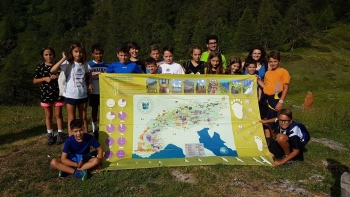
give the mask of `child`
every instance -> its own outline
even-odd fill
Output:
[[[129,61],[129,51],[127,46],[125,45],[121,45],[117,50],[117,56],[119,60],[120,61],[112,63],[108,68],[107,67],[106,73],[143,73],[142,69],[141,69],[133,62]]]
[[[174,57],[173,54],[174,50],[171,46],[167,46],[163,48],[163,57],[165,61],[165,63],[164,63],[159,66],[162,70],[162,73],[165,74],[185,74],[183,69],[181,65],[173,61]]]
[[[222,61],[222,57],[220,53],[216,51],[211,51],[209,55],[206,67],[206,74],[223,74],[225,73]]]
[[[277,112],[282,109],[283,104],[288,92],[290,80],[290,76],[287,70],[280,67],[280,60],[281,62],[280,52],[276,51],[272,51],[269,55],[268,59],[271,70],[267,71],[263,82],[259,77],[257,81],[263,90],[263,94],[260,100],[260,107],[261,119],[268,119],[272,118],[277,117]],[[271,128],[264,126],[266,140],[269,143],[271,135]],[[274,125],[269,125],[272,126]]]
[[[303,124],[293,121],[292,112],[287,109],[282,109],[278,111],[277,118],[266,120],[261,120],[262,124],[270,123],[274,123],[278,125],[278,128],[276,136],[276,140],[270,144],[269,149],[272,154],[274,158],[283,158],[280,160],[276,160],[273,164],[273,166],[276,166],[284,164],[291,160],[297,160],[304,161],[303,154],[303,149],[310,139],[310,135],[306,128]]]
[[[187,61],[183,63],[183,67],[185,71],[185,74],[204,74],[205,72],[205,63],[204,61],[200,61],[201,54],[202,52],[201,47],[197,46],[195,46],[190,49],[190,56],[193,58],[189,61]]]
[[[230,59],[229,65],[225,72],[227,74],[237,75],[241,75],[242,73],[242,63],[240,58],[238,57],[234,57]]]
[[[130,42],[129,44],[128,42],[128,46],[130,57],[130,61],[135,63],[145,74],[146,71],[145,65],[144,63],[140,58],[139,56],[140,46],[138,43],[134,42]]]
[[[162,73],[161,70],[161,68],[159,66],[164,63],[164,61],[161,57],[160,59],[160,49],[159,45],[154,44],[156,45],[151,45],[150,49],[149,53],[150,51],[150,57],[154,58],[156,60],[158,69],[158,73]],[[146,73],[148,74],[149,72],[146,68]]]
[[[97,140],[92,136],[84,132],[83,121],[75,119],[70,122],[71,133],[74,134],[68,138],[65,143],[62,152],[61,158],[55,158],[51,160],[50,165],[54,168],[59,170],[59,177],[63,177],[67,175],[67,173],[75,175],[78,178],[84,181],[87,177],[87,170],[97,167],[101,163],[102,159],[102,148]],[[90,151],[91,146],[97,150],[97,157],[92,157]]]
[[[88,132],[87,117],[87,107],[88,97],[87,88],[90,84],[90,76],[99,74],[99,72],[90,73],[88,67],[86,63],[86,54],[85,49],[82,44],[78,43],[73,43],[70,48],[67,58],[64,52],[62,54],[62,59],[54,65],[51,69],[51,73],[56,73],[60,70],[65,71],[67,76],[66,83],[67,83],[66,88],[63,95],[65,98],[65,102],[67,107],[68,119],[68,131],[71,131],[69,123],[76,118],[75,112],[77,107],[79,112],[79,117],[84,123],[84,132],[87,133]],[[69,136],[73,135],[69,132]]]
[[[91,83],[89,87],[87,88],[90,90],[89,101],[89,105],[92,109],[91,114],[91,118],[92,130],[94,135],[98,140],[99,133],[96,121],[97,123],[98,108],[100,104],[100,100],[99,81],[99,77],[97,76],[92,76],[91,79]],[[104,73],[107,68],[109,67],[109,63],[103,61],[104,50],[103,49],[99,44],[94,44],[91,48],[91,53],[94,58],[95,59],[88,62],[90,72],[100,72]]]
[[[63,132],[62,134],[63,126],[62,107],[64,104],[64,98],[59,95],[58,80],[57,82],[58,77],[58,73],[54,74],[51,74],[50,70],[54,64],[55,52],[53,48],[49,47],[46,47],[41,50],[40,54],[44,61],[44,62],[37,66],[34,77],[33,82],[35,84],[40,84],[41,96],[41,106],[43,107],[45,114],[45,119],[47,131],[47,144],[50,145],[54,144],[53,125],[52,119],[53,113],[53,108],[54,108],[56,120],[57,128],[58,130],[56,143],[59,144],[63,143]]]
[[[246,75],[253,75],[257,77],[258,78],[259,78],[259,74],[256,70],[257,66],[257,64],[255,60],[250,60],[249,58],[246,62],[245,60],[245,66],[244,66],[246,71],[247,71]],[[260,100],[262,94],[262,90],[263,89],[259,88],[259,85],[257,86],[258,100]]]
[[[158,69],[156,60],[154,58],[150,57],[151,58],[147,58],[145,61],[145,65],[147,69],[150,72],[147,74],[156,74],[160,73],[157,71],[159,71]]]

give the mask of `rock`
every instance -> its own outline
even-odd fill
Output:
[[[308,178],[311,180],[321,181],[325,178],[324,177],[318,174],[314,174],[316,175],[312,175],[312,176]]]
[[[313,142],[321,143],[322,144],[336,150],[349,150],[349,148],[338,142],[334,141],[324,138],[314,138],[312,137],[310,141]]]
[[[344,197],[350,197],[350,174],[348,172],[344,172],[341,176],[341,196]]]
[[[191,174],[184,174],[177,170],[173,170],[171,174],[175,176],[178,181],[193,183],[196,181],[193,175]]]

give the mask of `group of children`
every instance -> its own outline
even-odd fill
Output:
[[[134,42],[118,47],[117,54],[119,61],[109,64],[103,61],[104,50],[100,45],[96,44],[91,47],[91,55],[95,58],[87,63],[86,50],[80,43],[72,44],[68,53],[63,52],[62,57],[58,62],[54,62],[55,52],[51,47],[43,48],[40,53],[44,62],[37,67],[34,78],[33,83],[41,85],[41,104],[45,112],[48,141],[49,145],[53,144],[55,140],[53,132],[52,117],[55,112],[58,131],[56,143],[61,145],[64,141],[62,132],[63,128],[62,107],[66,103],[68,117],[68,131],[69,137],[65,143],[61,158],[52,160],[50,165],[61,171],[59,175],[72,174],[84,180],[86,176],[86,170],[98,166],[102,159],[102,149],[97,141],[98,137],[97,115],[100,101],[99,93],[98,74],[103,73],[138,73],[161,74],[247,74],[256,76],[259,86],[259,104],[261,115],[261,121],[264,125],[266,139],[273,156],[283,160],[275,160],[274,166],[281,165],[293,159],[302,159],[302,149],[307,141],[298,125],[292,122],[292,113],[288,110],[282,109],[282,105],[287,95],[290,79],[288,71],[280,67],[280,52],[272,51],[268,57],[268,62],[264,60],[266,54],[263,48],[257,47],[253,48],[243,63],[239,57],[232,57],[227,67],[225,57],[216,50],[210,50],[211,45],[217,45],[217,38],[207,39],[208,51],[204,52],[208,59],[203,59],[202,50],[199,46],[195,46],[190,49],[191,60],[186,62],[182,65],[174,62],[174,50],[170,45],[163,48],[163,59],[160,58],[160,49],[158,45],[152,45],[150,49],[150,57],[142,61],[138,56],[140,48],[138,44]],[[67,77],[66,86],[62,97],[58,95],[59,90],[57,80],[60,72],[65,72]],[[95,137],[88,135],[87,106],[88,101],[92,108],[91,119],[92,129]],[[92,158],[89,151],[90,145],[97,149],[97,157]],[[275,122],[279,127],[277,133],[272,132]],[[79,119],[75,118],[77,108],[79,113]]]

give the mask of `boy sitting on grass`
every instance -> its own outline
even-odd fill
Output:
[[[79,119],[75,119],[70,122],[70,127],[72,135],[65,141],[64,147],[62,153],[61,158],[55,158],[51,160],[50,165],[54,168],[59,170],[59,177],[63,177],[68,174],[72,174],[78,178],[84,181],[87,177],[87,170],[92,169],[100,165],[102,158],[102,148],[97,140],[91,134],[84,133],[83,126],[83,122]],[[97,150],[97,157],[92,157],[90,151],[91,146]]]
[[[278,124],[278,129],[275,134],[275,139],[269,146],[269,150],[271,153],[273,158],[283,158],[279,160],[275,160],[272,166],[277,166],[285,164],[292,160],[297,160],[302,161],[304,160],[303,153],[304,146],[308,143],[310,139],[310,135],[309,133],[303,124],[293,121],[292,112],[288,109],[282,109],[278,111],[277,118],[270,119],[266,120],[261,120],[261,123],[265,124],[269,123],[273,123]]]

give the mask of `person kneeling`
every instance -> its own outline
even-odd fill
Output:
[[[278,124],[277,133],[275,133],[275,139],[269,146],[269,150],[275,159],[282,158],[274,161],[273,166],[277,166],[285,164],[292,160],[297,160],[302,161],[304,160],[303,153],[304,146],[309,142],[310,138],[309,133],[304,125],[298,122],[293,121],[292,112],[288,109],[282,109],[278,111],[277,118],[266,120],[261,120],[262,124],[272,123],[274,122]]]
[[[102,148],[97,140],[91,135],[84,133],[83,121],[79,119],[75,119],[70,122],[70,128],[73,135],[68,138],[65,142],[62,152],[61,158],[55,158],[51,160],[50,165],[54,168],[59,170],[59,177],[63,177],[69,174],[72,174],[83,181],[87,179],[87,170],[92,169],[100,165],[102,158]],[[97,157],[92,157],[90,151],[91,146],[97,150]]]

